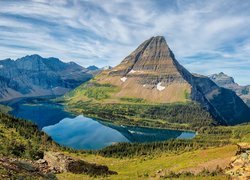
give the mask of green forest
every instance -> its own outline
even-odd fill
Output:
[[[43,151],[51,149],[59,149],[59,146],[54,142],[52,140],[48,135],[43,132],[38,130],[37,126],[32,123],[32,122],[20,119],[14,118],[9,115],[4,114],[0,112],[0,154],[4,156],[19,157],[30,159],[35,159],[33,160],[39,159],[43,157]]]
[[[201,127],[208,126],[212,126],[216,125],[216,124],[211,115],[198,104],[193,102],[187,103],[161,104],[155,104],[133,103],[95,103],[78,101],[78,102],[73,104],[68,105],[69,111],[76,111],[83,114],[87,116],[98,118],[102,120],[109,121],[116,124],[125,125],[130,125],[148,127],[168,128],[177,129],[183,129],[196,130]],[[140,100],[132,99],[137,102]],[[129,101],[132,101],[130,97]]]

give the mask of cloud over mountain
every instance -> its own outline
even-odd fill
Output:
[[[250,37],[249,33],[250,23],[250,2],[246,0],[229,1],[227,0],[188,1],[184,0],[134,1],[119,0],[115,1],[91,1],[63,0],[59,1],[39,0],[29,0],[17,1],[13,0],[11,1],[0,1],[0,48],[1,52],[0,59],[9,57],[14,59],[28,54],[40,54],[43,56],[51,56],[58,57],[67,61],[73,60],[85,66],[95,64],[99,66],[111,65],[113,66],[119,63],[121,59],[139,44],[143,40],[155,35],[164,35],[171,46],[180,62],[187,67],[190,71],[205,74],[210,74],[222,71],[230,75],[235,77],[236,81],[242,84],[250,83],[249,77],[250,59]]]

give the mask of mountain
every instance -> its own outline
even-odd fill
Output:
[[[93,65],[92,66],[88,66],[87,69],[89,71],[86,71],[94,76],[101,72],[102,70],[103,69],[96,67],[98,66]]]
[[[95,72],[95,74],[96,74],[102,71],[103,70],[109,70],[113,68],[110,66],[105,66],[101,68],[96,67],[98,66],[92,65],[92,66],[88,66],[87,68],[89,71],[87,72],[93,73],[91,72]]]
[[[20,97],[41,96],[46,95],[61,95],[76,87],[82,83],[92,78],[92,74],[88,73],[86,69],[77,64],[73,62],[65,63],[56,58],[44,58],[38,55],[31,55],[20,58],[16,60],[6,59],[0,61],[0,101],[7,100]]]
[[[109,70],[113,68],[110,66],[105,66],[101,69],[104,70]]]
[[[250,85],[246,86],[241,86],[235,82],[233,78],[227,75],[222,72],[218,74],[215,74],[211,75],[208,77],[218,85],[218,86],[233,90],[248,106],[249,108],[250,106]]]
[[[222,72],[218,73],[220,74],[215,74],[208,76],[208,77],[212,80],[218,85],[222,87],[223,87],[227,88],[231,86],[236,86],[234,87],[240,86],[236,83],[235,83],[234,79],[231,77],[227,75]]]
[[[99,70],[99,68],[97,66],[93,65],[92,66],[88,66],[87,69],[91,71]]]
[[[144,42],[118,65],[110,70],[103,71],[92,80],[84,84],[66,96],[71,103],[76,102],[83,102],[85,101],[97,103],[116,103],[121,104],[127,101],[134,103],[143,102],[149,104],[167,104],[184,103],[188,104],[190,102],[198,103],[202,108],[209,112],[216,121],[216,123],[230,125],[246,122],[250,121],[250,110],[242,100],[232,91],[218,86],[211,80],[208,77],[199,75],[193,75],[177,62],[173,53],[167,44],[165,38],[161,36],[157,36],[149,39]]]

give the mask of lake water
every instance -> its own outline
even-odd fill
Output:
[[[51,136],[54,141],[62,145],[70,147],[77,149],[100,149],[118,142],[146,142],[161,141],[170,139],[181,138],[193,138],[196,134],[192,132],[179,131],[175,130],[167,130],[148,128],[121,126],[115,125],[91,118],[84,117],[83,115],[77,116],[74,115],[65,111],[63,106],[52,102],[47,99],[41,98],[27,98],[13,101],[5,103],[13,108],[12,115],[25,119],[30,120],[37,124],[39,128],[46,132],[47,134]]]

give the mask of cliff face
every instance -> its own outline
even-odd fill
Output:
[[[149,103],[173,103],[180,102],[184,103],[193,101],[198,103],[209,112],[217,120],[217,124],[235,124],[250,121],[250,112],[248,108],[245,104],[233,91],[219,87],[207,77],[203,76],[194,76],[182,66],[178,62],[175,58],[173,53],[168,46],[164,37],[160,36],[149,38],[144,42],[118,65],[110,70],[104,71],[91,82],[77,90],[85,92],[86,97],[90,94],[86,88],[95,86],[95,83],[103,85],[110,84],[117,88],[118,90],[107,95],[102,102],[119,102],[119,99],[130,98],[135,98],[144,100]],[[83,99],[91,99],[91,96],[82,98]],[[97,92],[99,87],[95,88]],[[93,94],[93,88],[90,92]]]
[[[250,111],[246,104],[236,95],[236,93],[228,89],[222,88],[218,86],[207,77],[194,77],[192,82],[193,86],[192,93],[192,100],[199,102],[199,103],[209,111],[218,122],[219,124],[228,125],[233,125],[246,122],[249,122],[250,115]]]
[[[87,70],[80,66],[72,62],[68,63],[65,63],[56,58],[43,58],[38,55],[31,55],[15,60],[8,59],[0,61],[0,97],[0,101],[7,100],[19,97],[39,96],[46,95],[60,95],[76,87],[82,83],[90,79],[92,75],[86,72]]]
[[[218,86],[233,90],[248,106],[249,108],[250,106],[250,86],[241,86],[235,82],[233,78],[227,75],[222,72],[218,74],[214,74],[208,77],[218,85]]]

